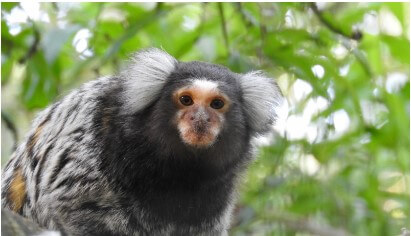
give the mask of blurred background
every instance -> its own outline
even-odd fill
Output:
[[[259,156],[245,175],[239,191],[239,203],[235,211],[231,235],[399,235],[409,229],[409,193],[410,103],[409,66],[410,58],[409,3],[140,3],[3,3],[1,5],[1,165],[7,161],[16,143],[23,139],[36,112],[57,100],[84,82],[105,75],[115,74],[132,52],[150,46],[161,47],[181,61],[199,60],[222,64],[237,72],[261,69],[276,79],[288,102],[279,110],[280,118],[271,137],[260,139],[261,146]]]

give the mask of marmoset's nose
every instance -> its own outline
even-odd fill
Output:
[[[192,122],[193,127],[195,131],[196,132],[201,134],[206,132],[208,124],[211,120],[210,116],[207,111],[207,110],[202,107],[198,107],[194,113],[190,116],[190,119]]]
[[[205,133],[207,129],[207,125],[208,125],[206,121],[202,120],[198,120],[196,121],[195,121],[193,125],[194,127],[194,129],[196,133],[201,134]]]

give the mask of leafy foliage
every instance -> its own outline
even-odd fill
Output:
[[[103,75],[115,73],[130,53],[148,46],[161,47],[180,60],[200,60],[223,64],[237,72],[261,69],[276,78],[288,102],[288,118],[279,122],[276,133],[267,146],[261,148],[259,157],[248,171],[241,188],[239,204],[231,233],[239,235],[399,235],[402,227],[409,228],[409,68],[410,56],[408,3],[331,3],[318,5],[306,3],[113,3],[44,3],[31,5],[14,3],[2,3],[2,118],[13,121],[19,133],[24,133],[33,114],[84,81]],[[36,13],[16,23],[13,18],[26,14],[29,6],[39,7]],[[2,152],[2,164],[7,160],[9,154]],[[3,138],[2,149],[9,148]],[[6,127],[1,127],[7,138]]]

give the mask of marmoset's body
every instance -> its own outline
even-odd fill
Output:
[[[220,66],[202,62],[180,62],[161,50],[149,49],[136,54],[129,66],[117,76],[103,78],[87,83],[41,113],[34,122],[32,130],[7,164],[2,174],[2,207],[8,208],[34,220],[46,228],[63,230],[70,235],[223,235],[227,233],[234,199],[234,189],[237,179],[251,159],[251,138],[260,133],[267,131],[275,119],[274,107],[278,104],[281,94],[274,81],[258,73],[238,74]]]

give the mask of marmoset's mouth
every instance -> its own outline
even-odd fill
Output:
[[[217,130],[213,131],[213,129],[209,127],[206,126],[208,125],[199,125],[201,126],[197,126],[191,127],[187,129],[180,130],[180,136],[185,144],[195,147],[199,148],[203,148],[211,146],[216,140],[218,134]]]

